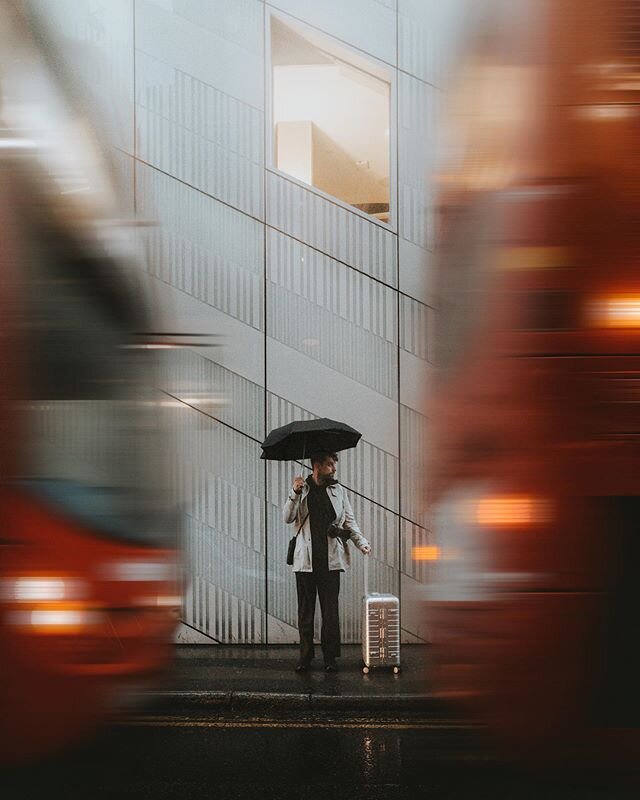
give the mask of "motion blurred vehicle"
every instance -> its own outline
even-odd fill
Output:
[[[132,252],[115,223],[109,171],[90,127],[66,92],[64,77],[52,63],[50,47],[15,3],[0,5],[0,376],[0,632],[0,764],[23,763],[70,745],[100,726],[137,691],[154,683],[170,663],[173,636],[181,603],[176,505],[168,486],[168,421],[154,391],[154,367],[145,334],[151,323],[131,276]]]
[[[640,638],[639,634],[640,502],[640,129],[640,2],[633,0],[518,0],[483,4],[451,95],[449,153],[440,175],[437,351],[439,369],[427,411],[434,427],[428,491],[433,510],[434,542],[418,555],[434,562],[427,609],[437,658],[436,690],[478,715],[505,755],[533,761],[628,762],[640,753]]]

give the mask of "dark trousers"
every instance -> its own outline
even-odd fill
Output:
[[[298,603],[298,624],[300,639],[300,661],[308,663],[314,656],[314,621],[316,602],[316,594],[319,598],[322,622],[321,633],[321,647],[325,659],[334,659],[340,655],[340,631],[338,609],[338,601],[340,586],[340,570],[319,572],[295,572]]]

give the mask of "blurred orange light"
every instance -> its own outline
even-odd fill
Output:
[[[544,270],[565,267],[573,262],[574,256],[571,248],[555,246],[556,247],[504,247],[498,255],[498,267],[503,270]]]
[[[64,606],[66,607],[40,607],[27,610],[14,611],[7,614],[7,621],[12,625],[37,634],[51,634],[55,635],[62,634],[79,634],[104,622],[103,614],[99,611],[78,606],[74,607]]]
[[[633,294],[621,294],[605,297],[593,303],[591,310],[591,321],[594,326],[604,328],[640,328],[640,295]]]
[[[547,521],[550,517],[549,503],[539,498],[528,496],[506,495],[482,498],[479,502],[476,509],[476,524],[489,527],[494,526],[510,526],[527,525]]]
[[[418,546],[412,548],[412,557],[414,561],[438,561],[441,557],[441,551],[439,547],[435,546]]]
[[[64,576],[34,575],[25,575],[6,578],[0,582],[0,599],[5,602],[14,603],[32,603],[53,602],[80,598],[86,595],[87,589],[83,581],[77,578],[72,578]]]

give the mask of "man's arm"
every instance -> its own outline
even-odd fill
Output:
[[[283,519],[286,524],[292,524],[296,519],[298,514],[302,489],[304,485],[304,480],[300,477],[295,477],[286,502],[283,509]]]

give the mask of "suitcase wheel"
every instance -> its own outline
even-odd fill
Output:
[[[370,671],[368,666],[364,666],[362,670],[362,671],[364,674],[368,674],[369,672]]]

